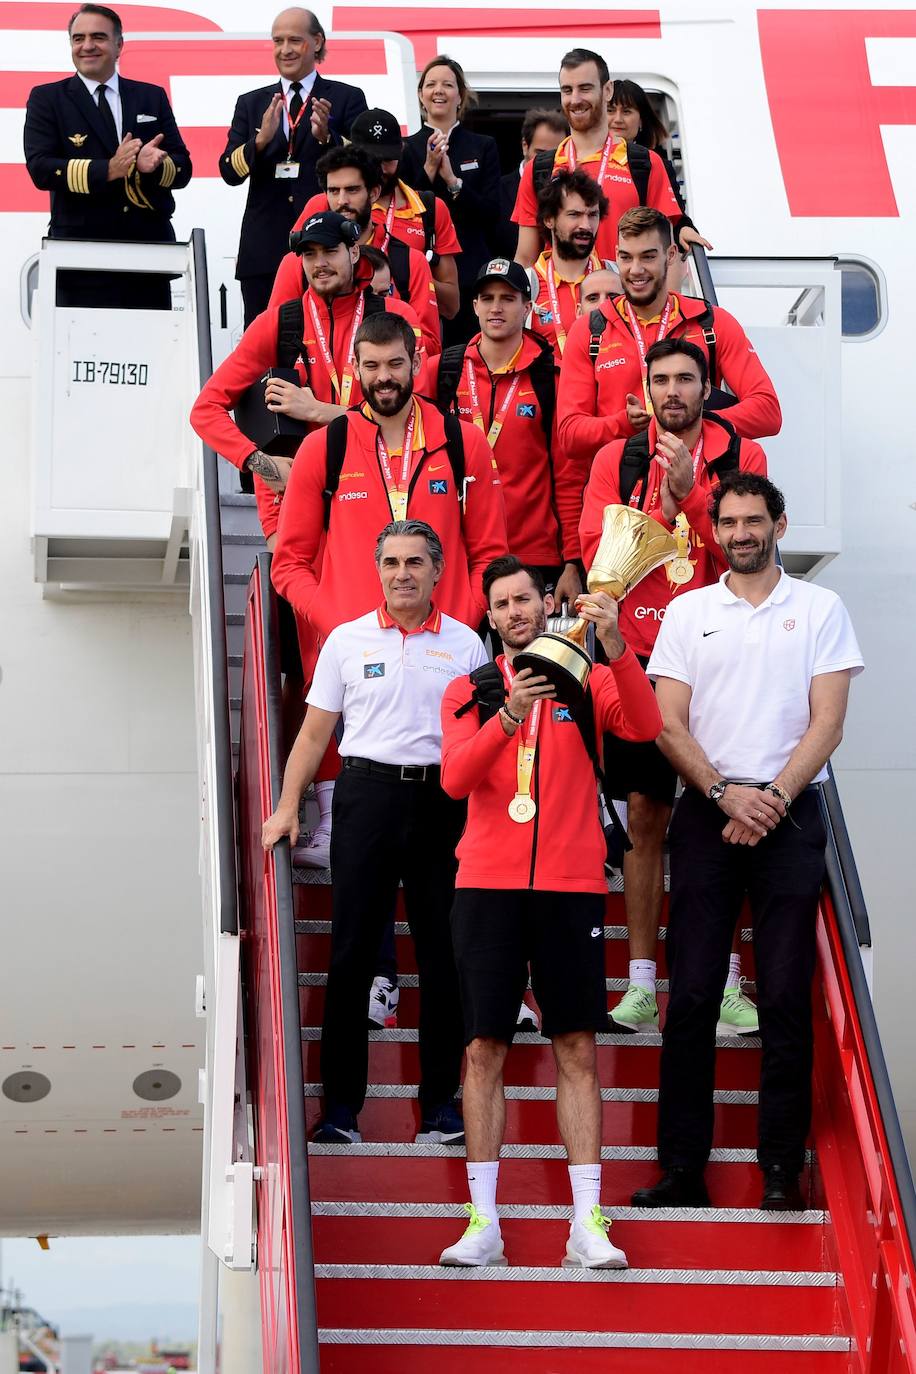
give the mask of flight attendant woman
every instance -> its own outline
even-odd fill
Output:
[[[489,136],[471,132],[460,122],[476,98],[467,84],[461,65],[447,56],[436,56],[426,65],[419,79],[418,94],[425,125],[405,140],[401,166],[404,179],[419,190],[429,188],[448,205],[463,252],[457,260],[462,305],[456,318],[444,322],[444,344],[466,342],[478,329],[472,306],[472,287],[481,266],[493,256],[486,231],[498,221],[500,167],[496,142]]]

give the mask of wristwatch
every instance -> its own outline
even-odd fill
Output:
[[[712,801],[716,803],[720,802],[729,784],[728,781],[723,779],[711,785],[707,791],[707,797]]]
[[[463,185],[463,179],[457,177],[455,181],[447,186],[447,190],[452,198],[456,198],[462,189]]]

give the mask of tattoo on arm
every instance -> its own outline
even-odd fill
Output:
[[[256,474],[268,481],[277,481],[282,480],[280,471],[274,459],[267,454],[259,450],[255,450],[245,461],[245,466],[251,473]]]

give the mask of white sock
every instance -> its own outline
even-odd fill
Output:
[[[739,987],[741,975],[741,958],[740,954],[732,952],[729,958],[729,970],[727,979],[725,985],[725,990],[733,990]]]
[[[599,1205],[601,1176],[601,1167],[600,1163],[568,1166],[574,1210],[573,1223],[583,1222],[589,1219],[594,1207]]]
[[[467,1162],[466,1166],[470,1200],[479,1213],[487,1217],[499,1230],[499,1219],[496,1207],[496,1195],[499,1165],[499,1160],[490,1162]]]
[[[656,987],[656,960],[629,960],[629,983],[638,987],[654,995]]]
[[[331,827],[331,814],[335,782],[334,780],[314,783],[314,790],[319,812],[319,822],[314,834],[326,837],[330,835]]]

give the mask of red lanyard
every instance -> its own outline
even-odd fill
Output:
[[[692,454],[693,466],[693,478],[695,484],[702,458],[704,446],[704,439],[702,429]],[[657,478],[644,512],[650,514],[660,502],[660,491],[661,481]],[[636,487],[630,497],[629,504],[631,508],[640,508],[640,500],[643,489],[642,481]],[[650,468],[650,474],[643,480],[647,483],[653,470],[657,474],[660,468],[654,458]]]
[[[515,372],[497,414],[486,433],[486,438],[492,452],[494,450],[510,406],[521,379],[521,372]],[[473,424],[484,432],[484,422],[479,400],[479,396],[473,360],[469,353],[465,361],[466,381],[471,400]],[[495,381],[494,386],[499,384]]]
[[[310,93],[303,97],[303,103],[295,119],[291,118],[286,95],[281,90],[281,96],[286,113],[289,132],[288,137],[288,159],[292,161],[294,138],[299,125],[312,98]]]
[[[565,347],[567,333],[562,320],[552,256],[546,260],[545,278],[551,310],[556,327],[556,339],[559,352],[562,357]],[[569,288],[574,314],[579,302],[579,288],[584,277],[578,283],[566,282]],[[597,260],[594,253],[589,256],[588,272],[597,270]]]
[[[594,178],[599,186],[603,186],[604,179],[610,155],[613,148],[617,141],[613,134],[609,133],[604,144],[597,178]],[[577,164],[577,155],[573,138],[570,134],[567,142],[566,155],[569,171],[575,171]]]
[[[416,417],[416,405],[414,405],[406,424],[403,438],[401,472],[399,482],[394,478],[390,456],[380,429],[377,434],[377,452],[382,468],[393,520],[401,521],[406,518],[408,496],[413,464],[413,440]]]
[[[640,324],[629,300],[625,298],[624,302],[631,332],[637,345],[646,409],[651,413],[652,409],[649,395],[646,357],[648,349]],[[658,330],[655,342],[661,342],[666,336],[672,308],[672,301],[677,302],[673,294],[669,294],[658,326]]]
[[[309,293],[309,308],[318,343],[337,402],[344,407],[349,407],[355,374],[354,363],[354,343],[355,335],[362,321],[365,308],[365,296],[360,292],[355,308],[342,384],[340,379],[311,293]]]
[[[380,251],[387,253],[393,228],[396,210],[396,188],[392,191],[389,205],[385,217],[385,232],[383,241],[380,247]]]

